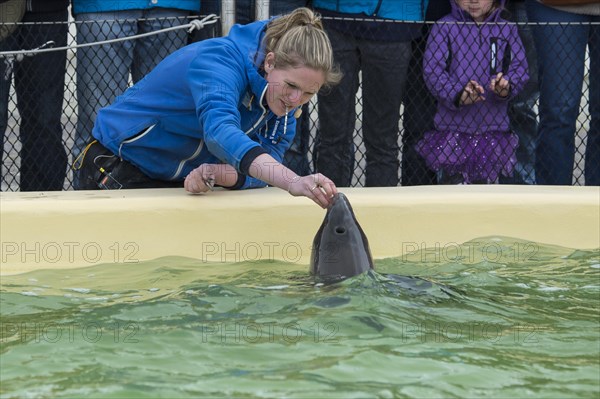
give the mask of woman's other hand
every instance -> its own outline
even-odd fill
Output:
[[[209,164],[203,164],[198,167],[190,172],[186,177],[184,181],[184,186],[185,190],[191,193],[196,194],[203,193],[207,191],[212,190],[216,181],[215,172],[215,165]]]

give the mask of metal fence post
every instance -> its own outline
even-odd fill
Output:
[[[235,24],[235,20],[236,0],[222,0],[221,12],[222,24],[222,36],[227,36],[231,28]]]
[[[270,15],[270,0],[256,0],[255,7],[255,20],[259,21],[268,19]]]

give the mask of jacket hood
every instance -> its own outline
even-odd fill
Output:
[[[261,73],[261,67],[264,61],[265,55],[265,45],[263,41],[264,36],[268,24],[273,18],[269,20],[259,21],[244,25],[234,25],[231,29],[227,37],[240,54],[245,63],[245,67],[248,78],[253,91],[256,95],[260,97],[265,88],[266,82]]]
[[[457,21],[466,22],[473,22],[473,19],[469,13],[465,11],[458,5],[457,0],[449,0],[452,8],[451,14]],[[500,6],[491,12],[489,16],[482,22],[497,22],[505,6],[506,0],[499,0]]]
[[[273,18],[269,20],[258,21],[244,25],[237,24],[232,27],[227,37],[231,40],[233,44],[243,56],[248,57],[258,67],[263,60],[264,56],[264,44],[262,41],[268,24]]]

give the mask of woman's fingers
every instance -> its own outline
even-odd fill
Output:
[[[186,191],[196,194],[205,192],[212,189],[214,185],[215,179],[214,173],[211,172],[201,165],[201,166],[195,169],[187,175],[184,181],[184,187]]]
[[[297,196],[301,195],[309,198],[323,208],[327,208],[331,202],[334,195],[338,193],[337,188],[331,180],[325,176],[319,173],[316,174],[304,176],[297,180],[291,182],[288,190],[292,195]]]
[[[309,197],[316,203],[323,208],[327,208],[330,204],[335,194],[337,194],[337,188],[331,180],[325,176],[319,173],[312,175],[314,180],[314,184],[310,190],[311,193]]]

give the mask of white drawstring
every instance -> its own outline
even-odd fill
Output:
[[[285,136],[287,131],[288,117],[288,107],[286,104],[285,111],[284,128],[283,132],[283,136]]]

